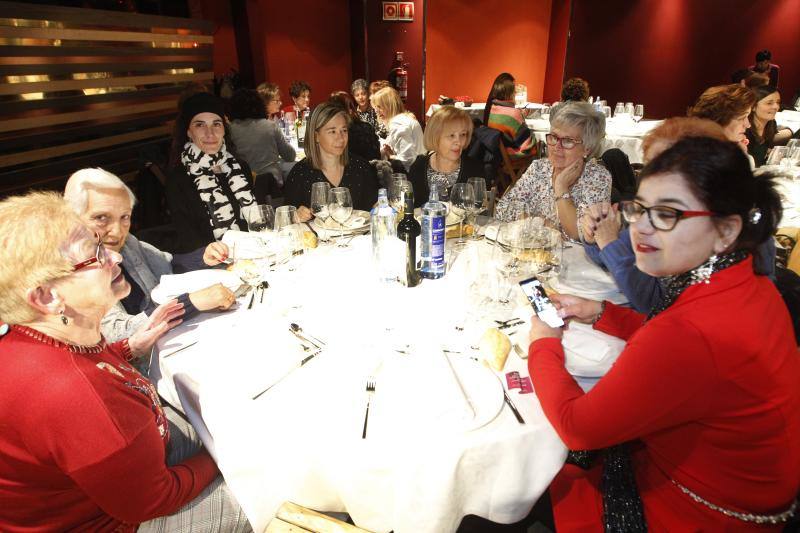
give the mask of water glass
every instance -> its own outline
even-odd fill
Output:
[[[466,182],[472,186],[474,195],[474,203],[468,210],[468,223],[473,224],[473,231],[472,236],[473,240],[478,238],[478,231],[477,216],[483,213],[488,208],[488,192],[486,188],[486,183],[484,177],[470,177]]]
[[[353,208],[353,204],[351,194],[347,187],[337,187],[331,189],[329,196],[329,213],[332,219],[340,225],[340,239],[337,246],[343,248],[348,246],[343,241],[345,224],[352,214]]]
[[[474,190],[472,185],[468,183],[456,183],[451,190],[451,209],[459,218],[459,236],[456,244],[463,246],[467,243],[464,237],[464,219],[474,209],[475,199]]]
[[[310,205],[313,214],[315,218],[319,219],[321,224],[324,225],[324,222],[329,218],[328,205],[328,198],[331,187],[329,183],[324,181],[323,181],[313,183],[311,188]]]
[[[638,123],[640,121],[644,118],[644,106],[641,104],[637,104],[635,107],[633,115],[633,120]]]
[[[403,217],[405,213],[405,202],[407,194],[413,193],[413,187],[410,181],[405,179],[405,175],[399,174],[403,178],[394,178],[394,174],[388,193],[388,199],[390,206],[396,211],[396,223],[398,223]]]
[[[603,112],[606,118],[609,119],[612,117],[612,112],[610,106],[605,105],[607,106],[602,106]]]
[[[249,232],[268,232],[274,230],[275,218],[275,210],[270,204],[260,204],[248,206],[242,209],[242,214],[248,226]]]
[[[625,104],[621,102],[618,102],[615,107],[614,114],[614,118],[619,117],[625,113]]]
[[[635,108],[634,104],[631,102],[627,102],[626,104],[625,102],[624,112],[630,116],[633,116]]]

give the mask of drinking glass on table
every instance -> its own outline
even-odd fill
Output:
[[[388,198],[390,206],[396,211],[396,223],[400,222],[404,215],[405,205],[405,199],[407,194],[413,192],[413,187],[410,181],[406,179],[394,179],[393,177],[388,193]]]
[[[633,120],[638,123],[638,122],[642,120],[644,116],[644,106],[641,104],[637,104],[634,111],[633,116]]]
[[[343,240],[345,224],[349,219],[353,210],[353,204],[351,194],[347,187],[335,187],[330,190],[328,207],[331,218],[340,225],[340,240],[336,247],[344,248],[348,246]]]
[[[472,206],[468,208],[468,223],[473,223],[473,228],[472,239],[474,240],[479,237],[477,217],[488,207],[488,192],[486,188],[486,183],[484,177],[469,177],[467,183],[472,185],[474,196],[474,201]]]
[[[296,206],[281,206],[277,208],[275,218],[275,231],[277,238],[277,249],[278,255],[277,262],[280,263],[288,262],[295,254],[302,251],[302,233],[299,228],[300,224]]]
[[[615,107],[614,114],[614,118],[619,117],[623,114],[625,113],[625,104],[621,102],[618,102]]]
[[[321,227],[325,228],[325,222],[329,217],[328,202],[328,198],[331,187],[330,184],[324,181],[312,183],[310,201],[311,211]]]
[[[495,241],[493,245],[490,263],[489,279],[490,295],[493,302],[499,307],[504,308],[510,301],[514,283],[513,278],[517,273],[517,260],[513,255],[511,246],[507,244],[511,239],[511,228],[509,224],[501,224],[498,228]]]
[[[628,101],[625,105],[625,113],[632,117],[634,113],[635,107],[633,103]]]
[[[463,247],[467,242],[464,236],[464,221],[470,210],[474,208],[475,199],[473,186],[468,183],[455,183],[450,193],[451,206],[451,210],[455,215],[459,217],[459,235],[456,244]]]
[[[259,205],[252,205],[242,209],[242,213],[248,225],[249,232],[255,232],[259,233],[273,231],[275,220],[275,210],[270,204],[261,204]]]

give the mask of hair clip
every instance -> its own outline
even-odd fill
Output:
[[[762,217],[761,209],[754,207],[748,213],[748,219],[750,223],[754,224],[758,224]]]

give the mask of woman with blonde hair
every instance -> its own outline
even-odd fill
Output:
[[[417,156],[424,153],[423,132],[422,128],[412,113],[406,111],[402,101],[396,90],[390,87],[386,87],[376,92],[370,99],[380,121],[387,126],[388,134],[386,138],[382,143],[382,154],[388,159],[394,159],[398,161],[408,170]]]
[[[37,192],[0,201],[0,317],[11,327],[0,339],[0,417],[3,427],[0,437],[0,531],[175,531],[192,523],[192,531],[252,531],[238,504],[229,492],[211,456],[188,434],[192,427],[168,420],[154,385],[131,365],[132,358],[149,353],[156,340],[180,321],[182,306],[174,299],[158,307],[134,335],[109,345],[101,334],[101,321],[110,308],[131,290],[120,268],[121,255],[104,247],[100,237],[87,228],[60,195],[50,192]]]
[[[297,163],[288,174],[284,188],[285,202],[298,207],[298,215],[302,222],[310,219],[312,214],[308,206],[312,183],[323,181],[330,183],[331,187],[346,187],[350,189],[354,209],[369,210],[377,199],[378,184],[374,169],[367,161],[358,156],[348,153],[348,128],[349,116],[341,106],[331,102],[324,102],[316,107],[311,115],[306,131],[305,144],[306,158]]]
[[[428,201],[430,186],[436,183],[440,199],[446,200],[449,196],[449,191],[455,183],[465,183],[469,177],[483,177],[484,173],[482,164],[466,155],[465,150],[469,144],[473,130],[473,123],[467,112],[452,106],[444,106],[436,111],[428,121],[424,134],[424,142],[427,154],[418,156],[410,168],[408,178],[412,183],[414,191],[415,205],[420,206]]]

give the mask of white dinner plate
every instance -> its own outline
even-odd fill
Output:
[[[151,292],[152,300],[158,304],[164,303],[170,299],[185,293],[195,292],[219,283],[234,292],[243,284],[241,278],[235,273],[220,269],[204,269],[180,274],[166,275],[161,277],[161,282]]]
[[[359,210],[353,210],[351,216],[344,225],[344,233],[349,233],[361,231],[369,228],[370,222],[370,212]],[[337,232],[341,231],[341,225],[329,217],[322,224],[316,217],[312,220],[311,224],[318,230],[332,231]]]
[[[445,223],[447,227],[451,227],[457,225],[461,222],[462,218],[454,213],[453,211],[448,211],[446,216]],[[414,215],[417,220],[421,222],[421,208],[416,208],[414,211]]]

